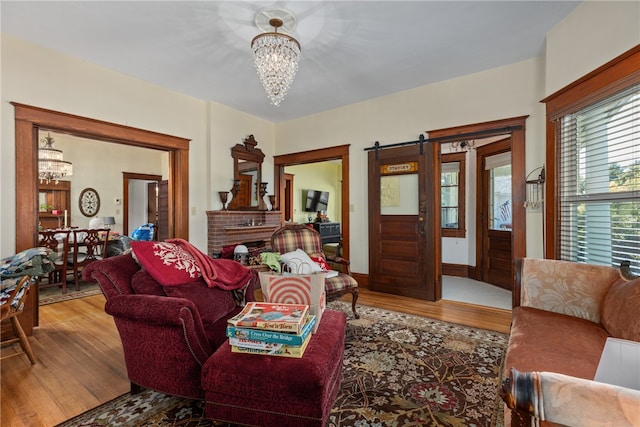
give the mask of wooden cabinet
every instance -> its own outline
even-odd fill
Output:
[[[315,222],[311,223],[314,229],[320,233],[322,245],[329,243],[340,243],[341,239],[341,234],[340,223],[334,222]]]
[[[67,225],[71,225],[71,181],[60,181],[57,183],[51,181],[39,183],[39,209],[38,220],[40,225],[43,229],[54,228],[62,228],[65,222],[64,220],[65,210],[67,213]],[[60,213],[54,214],[51,210],[57,210]]]

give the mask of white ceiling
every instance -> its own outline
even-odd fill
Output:
[[[572,1],[200,1],[2,1],[0,6],[2,32],[203,100],[212,100],[273,122],[280,122],[400,91],[540,56],[544,52],[546,32],[573,10],[580,2]],[[260,32],[253,22],[257,12],[268,7],[284,8],[294,13],[299,21],[293,34],[302,45],[302,56],[298,73],[289,92],[278,108],[270,104],[256,74],[250,51],[250,41]]]

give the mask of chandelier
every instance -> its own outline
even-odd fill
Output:
[[[451,146],[454,150],[459,151],[470,151],[470,149],[475,149],[475,141],[471,140],[472,141],[468,141],[464,140],[466,141],[458,141],[451,143]]]
[[[61,150],[53,148],[54,140],[49,134],[45,138],[40,141],[38,160],[39,172],[39,178],[41,182],[46,181],[48,184],[52,179],[57,183],[63,177],[72,175],[72,163],[63,160],[63,153]]]
[[[275,17],[268,20],[270,26],[274,27],[274,31],[260,34],[253,38],[251,46],[254,57],[254,64],[261,82],[273,105],[278,106],[285,96],[292,83],[297,71],[301,52],[300,44],[296,39],[286,34],[278,33],[278,28],[283,26],[283,20]]]

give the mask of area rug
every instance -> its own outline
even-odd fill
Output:
[[[359,306],[360,319],[348,321],[344,360],[344,371],[341,387],[328,422],[328,427],[349,426],[366,427],[385,426],[502,426],[502,401],[497,394],[508,336],[504,334],[366,306]],[[84,426],[178,426],[189,427],[214,426],[204,415],[204,403],[177,398],[148,390],[134,396],[124,395],[59,425],[59,427]],[[329,308],[345,312],[349,319],[350,304],[340,301],[329,303]]]
[[[100,294],[102,293],[97,283],[81,282],[80,286],[80,290],[76,291],[72,282],[67,288],[67,292],[63,295],[60,289],[55,287],[40,289],[39,292],[39,305],[41,306],[74,299]]]

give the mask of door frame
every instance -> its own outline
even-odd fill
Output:
[[[350,203],[349,192],[349,149],[350,145],[343,145],[308,151],[274,156],[274,190],[278,204],[283,203],[285,192],[285,167],[290,166],[334,160],[341,160],[342,173],[341,200],[341,221],[342,243],[342,251],[344,259],[349,259],[350,249],[350,232],[349,207]],[[284,213],[281,209],[281,221],[284,222]]]
[[[188,239],[189,229],[189,139],[182,138],[117,124],[22,104],[11,102],[15,110],[16,200],[16,223],[15,240],[16,252],[35,246],[37,241],[38,195],[38,133],[40,128],[96,140],[165,151],[169,153],[170,212],[169,213],[170,227],[174,237]]]
[[[155,181],[158,183],[163,180],[161,175],[144,174],[127,172],[123,172],[123,198],[122,196],[123,204],[123,234],[129,235],[129,220],[128,216],[129,208],[129,181],[132,180]]]
[[[484,160],[486,157],[505,152],[510,151],[512,147],[511,136],[482,146],[478,147],[476,159],[476,180],[477,184],[476,195],[476,242],[475,246],[476,250],[476,265],[474,279],[487,282],[485,275],[488,261],[486,248],[488,247],[488,224],[490,212],[486,210],[488,185],[485,179]],[[513,172],[512,174],[512,191],[513,189]],[[512,254],[512,268],[514,258]],[[512,233],[514,228],[512,223]],[[509,290],[513,291],[513,287]]]
[[[526,210],[524,206],[526,194],[525,136],[527,115],[511,118],[427,131],[429,138],[450,138],[459,135],[471,134],[475,132],[481,133],[483,138],[511,134],[512,192],[513,208],[512,249],[512,259],[522,258],[526,256]],[[436,191],[440,192],[440,181],[436,179]],[[479,220],[476,216],[476,225]]]

